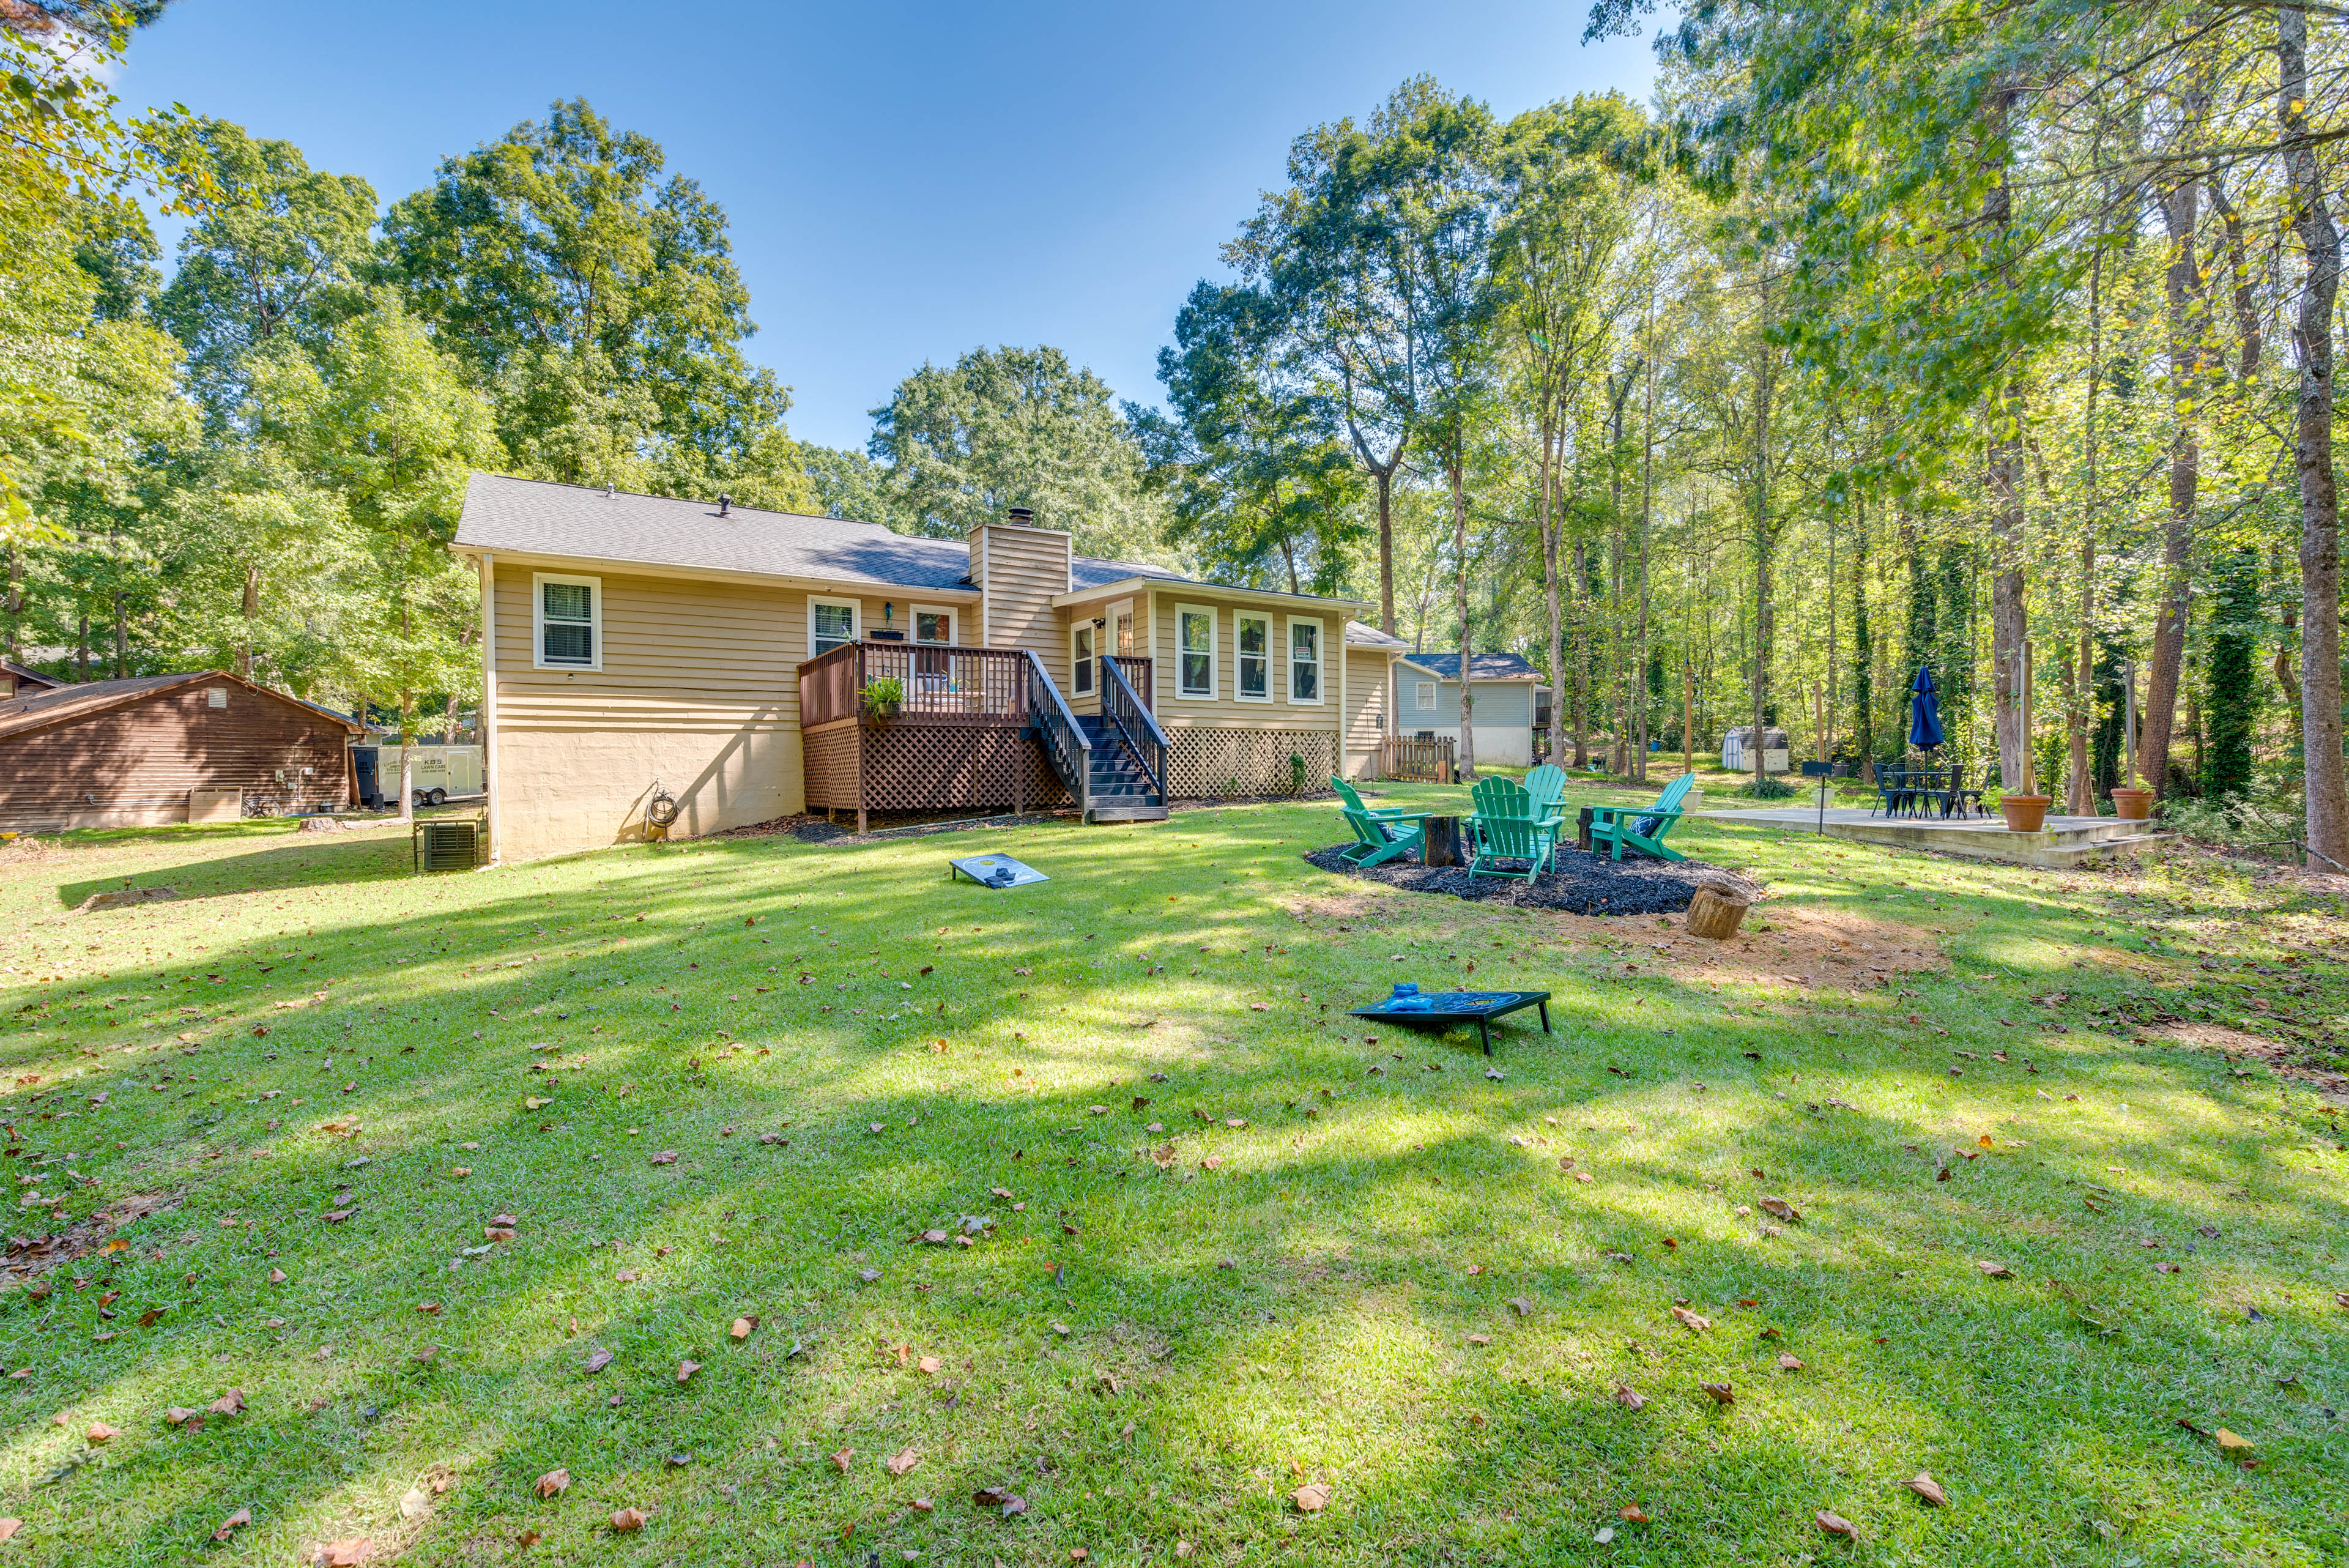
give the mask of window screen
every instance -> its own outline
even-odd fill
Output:
[[[1268,678],[1269,621],[1268,618],[1242,616],[1236,622],[1237,695],[1246,699],[1265,699],[1269,697]]]
[[[1291,685],[1290,701],[1299,702],[1318,702],[1319,699],[1319,680],[1320,669],[1319,639],[1320,627],[1318,622],[1290,621],[1288,628],[1290,638]]]
[[[855,609],[854,605],[817,603],[812,606],[814,652],[822,655],[855,639]]]
[[[1213,646],[1214,616],[1212,611],[1185,609],[1178,612],[1180,651],[1180,689],[1185,696],[1212,697],[1215,687]]]
[[[595,661],[593,587],[581,583],[542,582],[542,662],[553,665],[592,666]]]

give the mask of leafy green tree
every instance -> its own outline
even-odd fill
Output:
[[[1202,282],[1176,317],[1174,347],[1161,349],[1157,364],[1174,417],[1130,407],[1127,413],[1151,458],[1154,480],[1171,493],[1174,509],[1169,538],[1193,551],[1205,566],[1259,582],[1283,572],[1288,591],[1334,592],[1348,567],[1347,548],[1367,536],[1354,504],[1361,488],[1349,454],[1319,421],[1312,399],[1286,374],[1280,350],[1284,328],[1275,302],[1259,290]]]
[[[155,317],[186,348],[191,388],[214,429],[224,427],[248,391],[248,360],[258,347],[284,338],[315,353],[344,319],[367,307],[361,276],[367,264],[378,208],[374,191],[363,178],[313,170],[298,148],[284,140],[254,138],[227,120],[203,119],[190,126],[179,149],[185,171],[183,193],[194,201],[199,178],[210,182],[202,214],[181,239],[175,275],[155,302]]]
[[[523,472],[571,482],[611,481],[685,493],[732,493],[806,511],[817,504],[781,425],[791,400],[771,371],[750,368],[740,347],[755,330],[720,208],[693,180],[664,175],[664,151],[642,133],[616,130],[584,100],[554,103],[544,121],[523,121],[498,141],[442,161],[433,185],[397,202],[385,219],[379,275],[398,285],[441,344],[492,397],[500,436]]]
[[[887,465],[892,511],[911,532],[957,537],[978,523],[1000,520],[1009,506],[1030,506],[1040,524],[1070,530],[1080,551],[1102,555],[1134,554],[1151,549],[1160,530],[1164,504],[1144,490],[1144,455],[1107,384],[1088,370],[1073,369],[1057,348],[972,349],[949,367],[926,365],[899,383],[887,404],[876,410],[869,453]]]

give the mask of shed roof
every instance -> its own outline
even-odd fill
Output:
[[[49,676],[11,660],[0,659],[0,672],[5,672],[19,681],[29,681],[42,688],[55,688],[67,683],[57,678]]]
[[[24,732],[87,718],[129,704],[143,697],[195,684],[227,684],[303,709],[331,721],[355,734],[361,732],[361,725],[344,715],[224,671],[212,670],[160,675],[65,685],[0,701],[0,742]]]

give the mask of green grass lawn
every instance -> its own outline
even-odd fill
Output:
[[[1769,885],[1743,940],[1706,954],[1653,917],[1606,922],[1474,906],[1324,876],[1298,857],[1340,836],[1327,804],[1205,809],[1135,829],[1055,826],[823,847],[777,838],[638,848],[475,874],[411,878],[400,835],[300,836],[262,825],[96,835],[0,851],[0,1115],[23,1239],[67,1232],[82,1251],[0,1274],[0,1514],[23,1521],[0,1563],[312,1563],[324,1544],[418,1563],[1793,1563],[2337,1564],[2349,1551],[2349,1213],[2340,1107],[2261,1054],[2320,1064],[2348,1003],[2339,900],[2185,856],[2125,873],[2040,874],[1688,823],[1674,842]],[[1400,980],[1454,981],[1551,989],[1556,1035],[1515,1018],[1495,1046],[1369,1030],[1345,1013]],[[947,882],[946,857],[1017,853],[1054,879],[1009,894]],[[1939,944],[1940,967],[1866,984],[1868,956],[1902,933]],[[181,900],[71,915],[82,898],[128,881],[178,888]],[[1938,1509],[1901,1484],[1923,1470],[1947,1490]],[[1456,800],[1461,792],[1392,785],[1390,801]]]

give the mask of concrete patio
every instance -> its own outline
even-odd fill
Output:
[[[1887,817],[1864,807],[1827,806],[1823,816],[1815,804],[1790,807],[1710,810],[1697,814],[1711,821],[1767,826],[1795,833],[1822,833],[1828,837],[2050,868],[2065,868],[2138,848],[2171,836],[2153,830],[2150,823],[2095,816],[2048,816],[2041,832],[2009,832],[2001,817]]]

